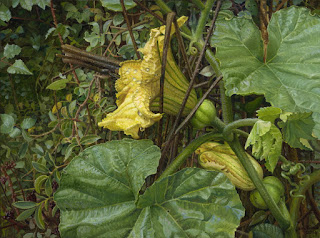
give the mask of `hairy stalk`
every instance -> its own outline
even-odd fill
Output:
[[[245,119],[241,119],[230,123],[226,125],[227,126],[223,129],[223,133],[224,137],[228,137],[229,138],[233,131],[234,130],[240,127],[248,126],[252,126],[260,119],[252,118],[247,118]]]
[[[193,140],[175,159],[165,170],[158,179],[158,180],[168,176],[172,174],[180,168],[180,167],[185,161],[199,146],[207,141],[212,140],[214,139],[219,140],[223,139],[222,135],[214,132],[212,132],[201,136]]]
[[[189,45],[189,52],[188,52],[189,54],[194,43],[199,41],[203,37],[203,33],[205,26],[206,23],[209,17],[210,10],[212,9],[215,2],[215,0],[207,0],[204,8],[201,12],[201,13],[197,26],[195,33],[192,37],[192,39]]]

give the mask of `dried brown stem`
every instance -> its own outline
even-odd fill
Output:
[[[164,149],[163,147],[162,156],[160,157],[164,157],[164,155],[167,151],[170,145],[170,141],[172,140],[173,136],[177,134],[180,129],[184,126],[179,126],[179,130],[175,130],[177,126],[181,117],[187,101],[192,89],[193,89],[193,85],[195,81],[196,75],[198,74],[201,62],[205,52],[208,43],[214,28],[216,19],[217,19],[218,13],[220,9],[221,5],[221,0],[219,0],[216,7],[215,14],[213,20],[206,37],[204,45],[201,51],[198,59],[191,79],[189,85],[188,89],[186,93],[180,109],[176,119],[170,133],[168,137]]]
[[[166,21],[160,16],[152,11],[148,8],[142,4],[137,0],[133,0],[136,4],[140,6],[141,8],[149,13],[155,17],[160,21],[161,21],[162,24],[166,24]]]
[[[167,60],[167,56],[170,40],[170,34],[173,20],[174,20],[176,13],[172,12],[167,15],[165,34],[162,57],[161,64],[162,62],[161,67],[160,86],[160,93],[159,112],[163,114],[163,103],[164,85],[165,75],[165,71]],[[158,138],[157,142],[159,147],[161,146],[162,142],[162,120],[160,120],[158,124]]]
[[[138,59],[141,59],[140,54],[139,54],[137,45],[132,31],[131,24],[128,18],[127,11],[124,4],[124,0],[120,0],[121,5],[122,7],[123,13],[127,26],[129,32],[133,45],[136,54]]]

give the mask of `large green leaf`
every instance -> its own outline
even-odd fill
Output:
[[[284,121],[280,123],[279,124],[282,129],[284,138],[284,141],[288,143],[291,147],[303,149],[308,150],[312,149],[308,141],[312,140],[316,140],[315,139],[312,135],[312,131],[315,125],[315,124],[312,118],[311,113],[304,113],[294,114],[291,113],[286,115],[288,116],[282,115],[280,118]]]
[[[61,212],[60,230],[62,237],[118,237],[210,237],[214,234],[233,238],[235,230],[244,214],[244,210],[234,187],[222,173],[197,169],[186,169],[156,183],[146,190],[145,194],[139,197],[139,192],[144,183],[144,179],[149,175],[155,173],[160,157],[160,151],[158,147],[154,146],[150,140],[132,140],[126,139],[121,141],[113,141],[90,147],[74,158],[64,171],[60,182],[60,186],[54,197]]]
[[[146,234],[151,231],[155,232],[155,236],[144,236],[148,237],[234,237],[235,231],[239,224],[240,220],[244,214],[244,210],[234,187],[225,175],[216,171],[207,171],[202,169],[188,168],[154,183],[139,199],[137,206],[143,209],[129,237],[139,237],[140,232]]]
[[[264,94],[267,101],[276,107],[288,112],[320,112],[320,52],[319,48],[320,42],[320,18],[317,16],[312,16],[306,8],[290,7],[291,8],[281,10],[273,14],[268,26],[269,42],[267,49],[267,59],[265,63],[263,61],[263,45],[260,32],[258,28],[251,19],[241,18],[234,18],[230,20],[222,20],[218,22],[215,34],[212,38],[211,44],[217,47],[217,57],[220,61],[221,65],[221,71],[224,77],[227,95],[238,94],[242,95],[255,94]]]

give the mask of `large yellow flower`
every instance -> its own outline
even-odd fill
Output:
[[[140,138],[138,134],[139,130],[149,127],[162,118],[161,113],[153,113],[150,109],[152,103],[152,109],[157,110],[158,108],[157,98],[159,98],[160,88],[161,61],[165,27],[152,29],[150,33],[150,38],[143,49],[139,49],[144,55],[143,60],[131,60],[121,63],[119,71],[120,78],[116,81],[117,99],[116,103],[118,107],[115,111],[107,115],[98,125],[115,131],[123,130],[125,134],[130,135],[136,139]],[[178,67],[175,62],[170,47],[168,52],[164,88],[164,113],[176,114],[182,101],[188,86],[188,82]],[[195,91],[192,91],[183,114],[187,114],[197,102]],[[182,16],[178,21],[179,26],[183,25],[187,18]],[[175,31],[174,26],[172,26],[171,36]]]

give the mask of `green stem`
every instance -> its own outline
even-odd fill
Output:
[[[205,6],[200,0],[192,0],[192,1],[201,11],[204,10]]]
[[[207,61],[213,69],[215,71],[216,77],[219,77],[221,74],[219,67],[220,68],[218,61],[216,59],[214,54],[211,50],[207,49],[205,52],[205,57]],[[204,47],[204,42],[201,40],[197,42],[195,42],[195,46],[200,50]]]
[[[197,26],[195,33],[193,36],[193,39],[190,44],[189,49],[190,49],[194,42],[196,42],[202,39],[203,33],[205,26],[206,23],[209,17],[210,10],[211,10],[215,2],[215,0],[207,0],[205,6],[205,7],[201,12],[201,13]]]
[[[303,200],[304,199],[300,196],[298,195],[302,195],[303,196],[312,185],[320,181],[320,170],[317,170],[309,175],[309,180],[306,181],[302,184],[301,184],[297,193],[294,194],[296,195],[292,200],[292,201],[290,205],[290,214],[293,224],[294,228],[296,228],[298,217],[299,212],[300,208],[300,205]]]
[[[224,137],[228,137],[232,134],[233,130],[238,129],[240,127],[248,126],[252,126],[260,119],[252,118],[245,118],[247,119],[242,119],[232,122],[228,124],[227,124],[223,131],[223,133]]]
[[[214,70],[217,78],[218,77],[222,74],[221,73],[219,69],[219,64],[216,59],[214,54],[211,50],[207,49],[205,53],[205,57],[208,62]],[[160,7],[162,11],[166,14],[172,11],[166,4],[163,0],[155,0],[155,3]],[[189,28],[185,25],[184,24],[181,28],[182,32],[182,35],[186,38],[190,39],[190,41],[193,37]],[[198,49],[202,49],[204,46],[204,42],[201,38],[199,41],[195,42],[195,44]]]
[[[284,216],[279,208],[273,199],[269,194],[261,180],[258,175],[254,167],[248,158],[246,154],[237,137],[235,137],[233,141],[229,142],[228,143],[239,159],[243,166],[247,172],[250,178],[264,200],[270,210],[272,214],[278,222],[280,226],[283,230],[287,230],[290,226],[290,220],[289,220]]]
[[[226,95],[226,91],[224,86],[224,82],[222,79],[219,84],[220,92],[220,96],[222,111],[223,120],[226,124],[230,123],[234,120],[233,118],[233,114],[231,97],[230,97]]]
[[[193,140],[175,159],[165,170],[158,179],[158,180],[168,176],[172,174],[180,168],[180,167],[185,161],[199,146],[207,141],[215,139],[219,139],[219,140],[223,139],[222,135],[214,132],[212,132],[201,136]]]
[[[292,223],[292,220],[290,218],[290,214],[285,203],[285,197],[281,198],[279,204],[278,203],[279,208],[283,215],[287,220],[290,220],[290,226],[285,232],[285,237],[288,238],[297,238],[297,233],[296,233]]]

